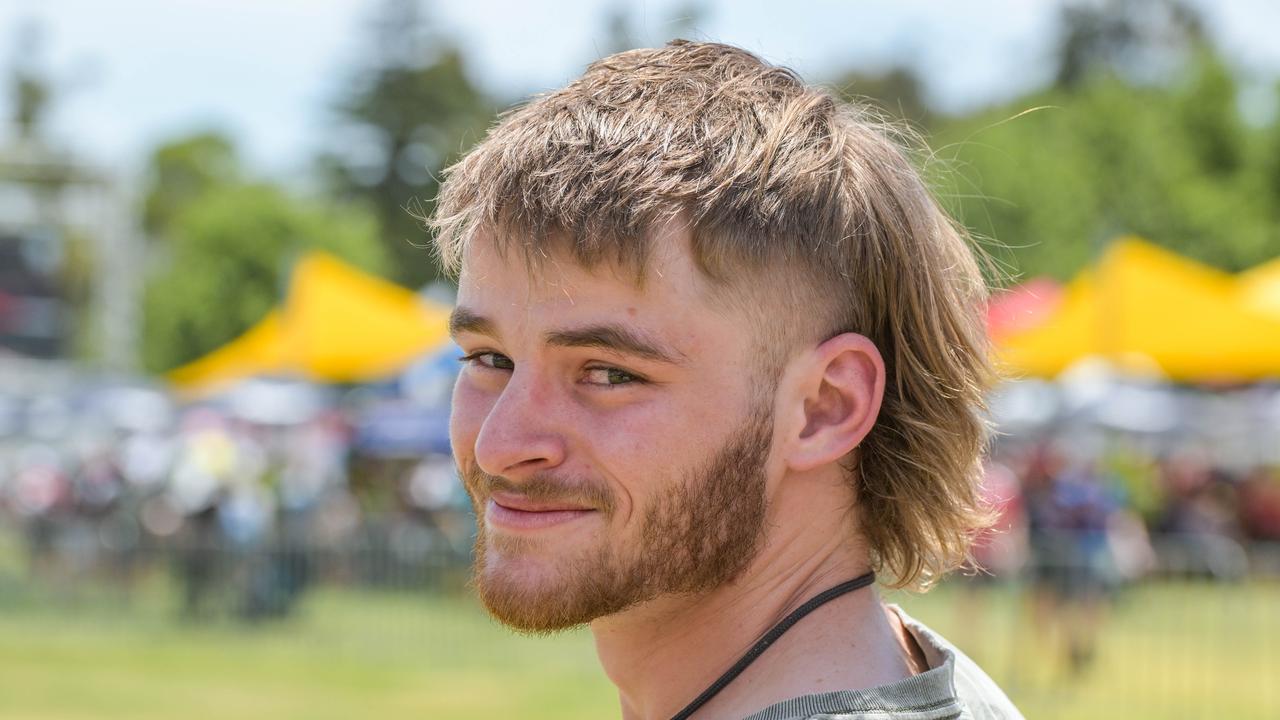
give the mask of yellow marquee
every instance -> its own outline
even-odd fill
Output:
[[[1280,318],[1280,256],[1241,274],[1239,279],[1242,304],[1251,309]]]
[[[1280,377],[1280,315],[1269,315],[1242,302],[1236,279],[1228,274],[1192,261],[1135,238],[1125,238],[1112,245],[1094,268],[1081,273],[1067,287],[1060,307],[1044,324],[1002,340],[997,355],[1009,373],[1053,377],[1085,357],[1101,356],[1123,371],[1147,373],[1154,371],[1179,381],[1250,380]]]
[[[444,344],[448,340],[447,321],[450,308],[424,300],[409,290],[358,270],[323,252],[314,252],[305,256],[295,267],[285,303],[239,337],[202,358],[169,373],[169,379],[185,391],[202,391],[251,376],[287,374],[319,381],[342,382],[378,379],[399,371],[421,354]]]

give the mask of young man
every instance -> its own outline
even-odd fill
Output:
[[[900,148],[862,112],[735,47],[675,41],[665,49],[625,52],[594,63],[582,78],[509,113],[447,176],[433,222],[441,258],[460,280],[451,332],[467,355],[454,395],[451,435],[458,465],[479,517],[474,584],[490,613],[513,628],[537,634],[589,623],[626,718],[1018,718],[1008,699],[969,659],[866,587],[875,576],[896,587],[922,587],[965,559],[969,537],[986,519],[977,488],[985,432],[980,410],[989,371],[980,307],[985,287],[964,239],[936,205]]]

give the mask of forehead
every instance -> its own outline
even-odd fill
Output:
[[[514,241],[501,253],[491,239],[479,235],[466,248],[459,280],[458,306],[500,322],[516,320],[546,324],[606,316],[612,319],[631,318],[648,323],[662,320],[664,325],[701,330],[701,315],[717,315],[721,325],[731,320],[723,314],[709,280],[701,273],[692,257],[686,232],[669,225],[654,231],[643,276],[631,269],[607,262],[587,269],[577,262],[567,250],[539,250],[531,263]]]

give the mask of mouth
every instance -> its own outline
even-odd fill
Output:
[[[500,494],[495,494],[486,502],[485,521],[488,526],[509,530],[524,531],[537,530],[562,525],[591,515],[597,512],[594,508],[586,507],[563,501],[533,501],[523,497]]]

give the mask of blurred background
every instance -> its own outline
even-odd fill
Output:
[[[929,141],[915,158],[940,197],[992,259],[989,329],[1009,378],[990,398],[998,433],[987,467],[986,493],[1002,509],[999,528],[978,538],[979,571],[958,574],[928,594],[892,597],[976,657],[1031,718],[1280,718],[1280,246],[1280,7],[1265,0],[1113,0],[929,3],[570,0],[551,7],[495,0],[0,1],[0,716],[8,718],[346,718],[354,716],[616,718],[616,700],[582,631],[544,640],[515,637],[492,624],[465,591],[474,522],[454,473],[447,438],[448,396],[458,364],[443,327],[453,288],[439,277],[416,214],[430,213],[440,171],[476,141],[501,108],[564,83],[601,55],[681,37],[737,43],[852,98],[864,98]]]

